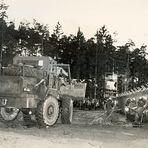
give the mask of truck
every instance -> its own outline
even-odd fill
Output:
[[[73,111],[73,100],[78,99],[82,99],[85,97],[86,83],[81,83],[73,84],[71,79],[70,66],[69,64],[59,64],[50,57],[39,57],[29,56],[31,57],[16,56],[13,60],[13,64],[7,66],[2,68],[0,78],[0,114],[2,118],[5,122],[10,122],[16,119],[19,113],[22,112],[25,123],[26,122],[31,119],[30,115],[35,115],[36,120],[39,125],[44,127],[47,126],[51,126],[55,124],[61,115],[61,122],[64,124],[68,124],[72,123]]]

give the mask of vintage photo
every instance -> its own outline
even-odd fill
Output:
[[[0,0],[0,148],[148,148],[148,45],[148,0]]]

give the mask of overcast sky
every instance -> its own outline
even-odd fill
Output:
[[[31,21],[34,18],[40,22],[49,25],[50,33],[58,21],[61,23],[64,33],[68,35],[71,34],[76,34],[79,26],[80,26],[82,31],[87,38],[92,37],[101,26],[106,25],[106,26],[110,33],[117,32],[118,34],[116,38],[119,44],[125,44],[130,38],[134,41],[138,47],[144,43],[148,46],[148,0],[4,0],[5,3],[9,5],[8,15],[10,20],[14,20],[16,24],[24,19]]]

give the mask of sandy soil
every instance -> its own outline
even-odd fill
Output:
[[[78,120],[74,119],[74,121],[72,125],[63,125],[60,123],[58,123],[52,127],[46,128],[39,128],[35,125],[31,126],[33,127],[28,128],[19,124],[18,125],[13,127],[0,123],[0,148],[126,148],[124,147],[133,148],[147,148],[148,146],[148,125],[145,124],[142,128],[134,128],[130,126],[111,125],[93,124],[87,124],[81,121],[81,124],[78,123]]]

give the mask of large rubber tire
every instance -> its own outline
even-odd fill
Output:
[[[39,125],[39,126],[43,127],[50,126],[54,125],[57,121],[59,116],[59,104],[56,98],[52,96],[48,96],[44,101],[40,101],[38,104],[36,112],[36,119]]]
[[[0,110],[1,117],[2,117],[4,121],[12,121],[16,119],[19,113],[19,109],[11,107],[9,108],[1,107]]]
[[[63,124],[71,124],[72,123],[73,113],[73,100],[70,98],[66,97],[62,99],[62,105],[61,116],[61,120]]]

